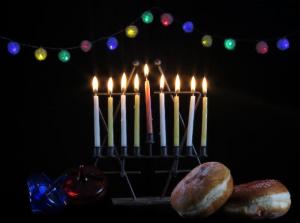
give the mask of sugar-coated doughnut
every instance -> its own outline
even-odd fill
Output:
[[[279,217],[285,214],[289,210],[291,203],[290,193],[287,189],[283,184],[276,180],[260,180],[244,184],[239,185],[234,187],[234,190],[232,195],[228,202],[224,207],[224,211],[229,215],[236,217],[240,217],[252,219],[270,219]]]
[[[177,185],[172,192],[170,201],[172,206],[178,213],[180,215],[184,217],[204,217],[209,215],[213,213],[223,205],[227,200],[230,196],[233,190],[233,182],[230,171],[226,166],[220,163],[216,162],[207,162],[196,167],[181,180]]]

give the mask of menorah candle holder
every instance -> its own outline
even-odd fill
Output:
[[[101,164],[101,160],[116,160],[120,166],[119,170],[115,171],[104,170],[104,174],[116,174],[125,179],[130,191],[131,197],[113,198],[114,205],[152,205],[169,203],[169,198],[167,195],[170,184],[173,178],[180,174],[189,172],[194,166],[186,168],[179,168],[180,160],[194,160],[196,165],[200,164],[200,158],[207,157],[206,147],[201,147],[198,151],[194,146],[184,147],[184,143],[187,137],[187,129],[180,112],[179,113],[181,125],[185,130],[179,146],[174,146],[169,148],[169,152],[167,146],[159,147],[161,151],[157,154],[152,152],[152,146],[155,145],[153,134],[146,134],[146,148],[140,147],[120,147],[119,151],[114,147],[105,147],[107,140],[107,134],[102,142],[102,147],[94,147],[95,166],[99,166]],[[153,174],[167,174],[166,182],[162,191],[161,195],[145,197],[137,197],[128,175],[149,174],[149,170],[145,172],[138,170],[126,170],[125,164],[132,161],[130,160],[144,160],[151,163],[157,160],[168,160],[172,162],[171,166],[168,168],[159,168],[154,170],[150,170]],[[201,96],[201,93],[197,91],[194,92],[188,91],[175,92],[170,90],[167,80],[166,84],[168,91],[163,92],[172,99],[176,92],[179,95],[189,95],[194,94],[197,96],[197,100],[195,104],[195,112],[199,108]],[[125,94],[127,96],[133,96],[137,93],[131,93],[124,91],[126,92],[118,93],[111,93],[110,96],[121,96],[121,94]],[[136,70],[140,63],[135,63],[131,72],[127,86]],[[99,111],[101,120],[107,131],[107,124],[100,107]],[[120,101],[114,113],[113,120],[115,121],[120,111]],[[160,73],[163,74],[160,64],[156,60],[155,64],[158,68]],[[108,96],[108,93],[98,93],[98,96]],[[161,93],[159,92],[154,92],[154,95]]]

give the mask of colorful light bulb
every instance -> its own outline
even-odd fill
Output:
[[[193,22],[189,21],[185,22],[182,26],[182,28],[185,33],[189,33],[193,32],[194,27]]]
[[[16,42],[12,41],[8,43],[7,48],[8,52],[12,55],[17,55],[20,51],[20,44]]]
[[[277,48],[282,51],[283,51],[287,50],[290,46],[289,41],[287,38],[282,38],[278,40],[277,43]]]
[[[264,41],[259,41],[256,45],[256,49],[257,53],[262,54],[266,54],[268,51],[268,44]]]
[[[35,57],[38,61],[44,61],[47,57],[47,52],[44,48],[40,47],[41,48],[36,49],[34,53]]]
[[[83,40],[80,45],[81,50],[86,53],[90,51],[92,47],[92,43],[91,42],[87,40]]]
[[[69,61],[71,57],[70,53],[66,50],[62,50],[58,53],[58,57],[61,62],[65,63]]]
[[[131,25],[127,27],[126,28],[125,30],[127,37],[131,38],[135,38],[137,36],[138,32],[138,28],[134,25]]]
[[[173,16],[171,14],[167,13],[163,13],[160,18],[162,25],[167,26],[171,25],[173,22]]]
[[[205,47],[211,47],[213,42],[213,40],[211,36],[209,35],[204,35],[201,40],[201,42],[204,48]]]
[[[109,50],[115,50],[118,46],[118,41],[115,37],[112,37],[108,38],[108,39],[106,43],[107,46]]]
[[[148,24],[152,23],[154,18],[153,17],[153,13],[152,15],[151,11],[145,11],[142,15],[141,17],[143,22],[146,24]]]
[[[234,39],[230,38],[226,39],[224,41],[224,47],[228,50],[234,50],[236,45],[236,41]]]

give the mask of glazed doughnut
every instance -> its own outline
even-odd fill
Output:
[[[172,192],[170,201],[173,208],[177,211],[180,216],[193,218],[194,217],[204,217],[209,215],[213,213],[223,205],[227,200],[230,196],[233,190],[233,181],[231,176],[230,171],[227,167],[220,163],[216,162],[207,162],[196,167],[181,180],[177,185]]]
[[[234,191],[231,197],[228,202],[224,207],[224,211],[229,215],[237,217],[242,217],[252,219],[265,219],[270,218],[270,219],[279,217],[285,214],[289,209],[291,204],[290,193],[284,185],[278,181],[274,180],[261,180],[259,181],[255,181],[248,183],[239,185],[234,187]]]

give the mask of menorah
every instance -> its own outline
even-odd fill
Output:
[[[187,139],[188,129],[180,112],[179,113],[179,120],[184,129],[184,133],[179,145],[172,148],[167,148],[167,146],[160,146],[160,154],[154,154],[153,151],[154,142],[153,138],[153,134],[147,134],[146,141],[146,148],[141,150],[140,146],[134,146],[128,150],[127,145],[118,147],[112,146],[104,146],[107,145],[109,128],[100,106],[99,107],[99,116],[107,132],[100,146],[95,146],[94,149],[95,166],[99,166],[101,159],[116,160],[119,164],[120,168],[116,171],[103,171],[107,174],[116,174],[126,181],[130,191],[131,197],[117,198],[113,198],[113,202],[116,204],[124,204],[126,205],[134,203],[135,205],[154,204],[164,203],[169,201],[167,194],[172,179],[180,173],[185,173],[190,171],[192,167],[184,168],[186,169],[179,168],[180,160],[185,160],[190,159],[194,160],[196,164],[201,164],[200,158],[207,157],[206,145],[196,149],[194,145],[185,147],[184,144]],[[160,196],[152,197],[137,197],[134,189],[128,175],[142,174],[142,171],[130,171],[126,170],[126,163],[130,160],[146,160],[151,163],[154,160],[171,160],[171,165],[165,169],[161,168],[153,170],[154,174],[166,174],[168,175]],[[163,93],[169,96],[170,100],[174,101],[174,95],[194,95],[198,97],[195,103],[194,110],[196,112],[200,105],[202,94],[198,91],[184,91],[178,92],[172,91],[166,79],[165,83],[167,90]],[[96,93],[97,96],[120,96],[124,95],[130,97],[138,94],[127,92],[128,85],[132,81],[133,76],[140,64],[135,60],[126,85],[124,88],[122,93]],[[119,101],[112,117],[115,121],[121,109],[121,101]],[[160,74],[164,76],[164,72],[161,66],[161,60],[155,60],[155,64]],[[159,94],[162,92],[155,91],[154,96]]]

